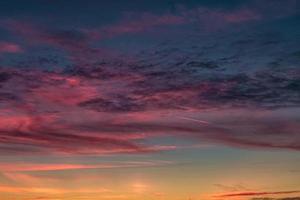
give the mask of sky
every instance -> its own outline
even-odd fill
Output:
[[[115,0],[111,1],[97,0],[10,0],[0,2],[0,200],[300,200],[300,80],[300,0],[292,0]]]

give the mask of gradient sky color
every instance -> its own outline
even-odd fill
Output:
[[[71,0],[5,0],[0,2],[0,200],[300,200],[300,31],[300,0],[294,0],[144,0]]]

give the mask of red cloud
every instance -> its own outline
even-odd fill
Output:
[[[159,15],[150,13],[132,13],[125,16],[116,23],[98,28],[92,29],[85,29],[61,31],[54,31],[46,27],[40,27],[30,23],[11,20],[6,21],[3,26],[19,35],[23,36],[30,41],[44,43],[51,45],[70,51],[77,51],[81,49],[83,50],[80,52],[89,51],[97,51],[97,49],[89,47],[89,43],[96,39],[104,40],[105,39],[120,36],[126,34],[139,33],[155,29],[156,28],[170,26],[175,26],[194,23],[196,22],[205,25],[214,24],[217,26],[223,26],[227,24],[244,22],[262,19],[262,15],[256,10],[251,8],[247,9],[244,8],[235,10],[220,10],[202,7],[192,9],[185,9],[180,11],[176,14],[172,14],[168,13]]]

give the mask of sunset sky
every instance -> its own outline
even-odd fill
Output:
[[[1,0],[0,5],[0,200],[300,200],[300,0],[84,0]]]

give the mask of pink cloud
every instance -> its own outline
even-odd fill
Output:
[[[294,121],[299,119],[286,109],[280,110],[239,109],[223,108],[218,102],[212,103],[205,98],[213,92],[218,94],[220,98],[230,92],[235,83],[225,83],[205,82],[198,85],[168,90],[148,91],[146,96],[136,92],[139,87],[135,81],[148,80],[144,77],[132,76],[117,76],[110,79],[91,79],[84,76],[74,76],[66,74],[37,71],[13,71],[4,68],[1,73],[13,75],[2,83],[1,92],[8,95],[1,98],[0,117],[0,147],[2,152],[10,153],[69,154],[102,154],[125,153],[146,153],[178,149],[176,145],[168,144],[146,145],[145,141],[154,137],[183,137],[213,144],[217,143],[242,148],[259,148],[300,150],[299,143],[299,125]],[[284,117],[281,112],[287,113]]]
[[[124,168],[145,167],[161,166],[173,164],[172,162],[166,161],[161,161],[157,160],[159,161],[137,161],[117,162],[108,163],[96,164],[84,164],[86,165],[80,164],[51,164],[23,163],[10,163],[8,164],[2,163],[0,167],[0,171],[8,173],[18,172],[22,172],[53,171],[68,170],[89,169],[101,169],[120,168]]]
[[[99,29],[89,30],[84,29],[84,32],[88,33],[92,39],[100,39],[100,40],[113,37],[119,36],[125,34],[134,34],[152,30],[156,28],[163,27],[184,25],[194,23],[198,23],[206,25],[222,27],[226,25],[236,23],[234,24],[240,23],[259,20],[263,17],[256,10],[246,9],[240,9],[229,11],[221,10],[209,9],[205,7],[199,7],[192,9],[185,9],[176,14],[168,14],[156,15],[149,13],[145,13],[137,14],[121,20],[115,24],[100,28]]]
[[[148,13],[144,13],[141,15],[139,15],[138,19],[126,19],[116,24],[109,26],[105,27],[101,30],[100,31],[100,35],[102,31],[104,33],[106,37],[118,36],[119,35],[130,33],[136,33],[146,31],[152,28],[159,27],[159,26],[178,25],[184,24],[187,22],[186,21],[182,16],[178,16],[170,14],[159,15],[155,15]]]
[[[89,43],[90,43],[96,39],[105,40],[105,39],[120,36],[126,34],[133,34],[140,33],[162,27],[176,26],[194,23],[196,22],[205,25],[214,24],[217,26],[223,26],[227,24],[247,22],[261,19],[262,15],[257,10],[249,8],[242,8],[234,10],[219,10],[202,7],[191,9],[184,9],[176,14],[164,13],[166,14],[139,13],[131,13],[126,15],[116,23],[98,28],[88,29],[83,28],[78,30],[64,31],[52,30],[46,27],[42,27],[28,22],[12,20],[8,20],[2,24],[3,27],[8,29],[19,35],[23,36],[32,43],[43,43],[67,50],[69,52],[95,52],[100,51],[100,54],[107,53],[107,50],[92,48]]]
[[[23,52],[22,48],[18,45],[17,44],[8,42],[0,41],[0,53],[18,53]]]
[[[213,9],[205,7],[198,7],[194,9],[182,9],[180,13],[188,23],[197,25],[201,27],[202,31],[214,31],[220,29],[224,29],[229,26],[234,25],[238,25],[253,22],[260,20],[265,19],[264,15],[260,13],[260,11],[254,8],[240,8],[232,10],[217,9]]]
[[[22,37],[27,41],[28,45],[48,45],[57,49],[59,49],[67,53],[68,59],[78,65],[82,67],[95,62],[104,57],[107,58],[115,56],[116,52],[107,49],[94,47],[91,45],[93,41],[88,35],[83,32],[79,30],[59,30],[51,28],[30,22],[26,21],[11,20],[7,20],[3,22],[2,21],[1,25],[15,34]]]
[[[176,14],[166,13],[162,14],[144,13],[132,13],[125,16],[115,23],[108,25],[89,29],[81,28],[70,30],[61,30],[37,24],[30,22],[14,20],[7,20],[1,23],[1,26],[9,30],[15,34],[23,37],[27,41],[28,45],[48,45],[61,50],[67,53],[67,58],[74,64],[81,67],[94,66],[104,58],[118,58],[121,53],[107,48],[94,47],[95,40],[105,40],[107,39],[121,36],[125,34],[142,34],[148,31],[154,31],[163,29],[167,30],[171,26],[178,26],[190,24],[198,24],[206,30],[212,30],[224,27],[231,24],[245,23],[249,21],[260,20],[262,15],[253,9],[239,9],[230,11],[211,9],[203,7],[202,7],[181,11]],[[0,44],[0,52],[18,53],[23,50],[15,44]]]
[[[254,11],[247,9],[243,9],[230,13],[219,13],[224,16],[224,20],[225,20],[230,23],[239,23],[248,21],[257,20],[261,19],[261,15],[257,13]]]

